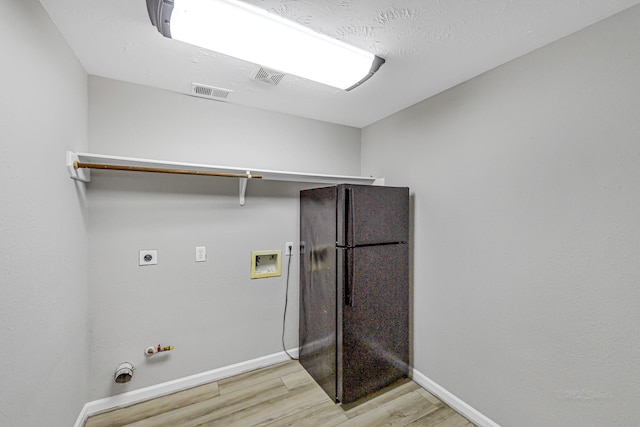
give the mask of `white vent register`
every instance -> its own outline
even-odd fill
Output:
[[[67,167],[71,179],[89,183],[91,179],[90,169],[175,174],[233,178],[239,179],[240,205],[244,205],[247,184],[249,180],[254,179],[308,183],[315,183],[331,185],[346,183],[366,185],[384,185],[384,178],[319,174],[235,167],[145,159],[87,153],[67,152]]]
[[[209,86],[197,83],[192,83],[192,95],[194,96],[211,99],[220,100],[226,100],[229,95],[233,93],[233,90],[211,86]]]
[[[263,67],[259,67],[259,68],[252,76],[253,79],[259,81],[270,84],[275,86],[279,84],[282,79],[284,78],[285,74],[277,71],[271,70],[267,68]]]

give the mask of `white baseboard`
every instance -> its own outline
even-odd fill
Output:
[[[437,397],[446,404],[475,424],[482,427],[500,427],[498,424],[441,386],[418,371],[413,369],[412,380]]]
[[[155,385],[105,398],[86,403],[83,407],[73,427],[83,427],[89,416],[102,412],[134,404],[233,376],[253,370],[273,365],[289,360],[289,356],[285,352],[280,352],[201,373]],[[482,427],[500,427],[499,425],[420,372],[414,369],[412,373],[412,379],[418,384],[433,394],[445,403],[474,423]],[[298,349],[292,349],[288,352],[294,357],[298,357]]]
[[[186,377],[128,392],[86,403],[79,414],[74,427],[82,427],[89,416],[109,410],[127,406],[180,391],[197,386],[216,381],[253,370],[277,364],[289,360],[289,356],[285,352],[282,352],[254,359]],[[298,348],[287,350],[294,357],[298,357]]]

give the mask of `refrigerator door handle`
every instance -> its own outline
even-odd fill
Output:
[[[350,207],[349,205],[350,225],[351,241],[351,245],[354,246],[356,245],[355,232],[355,208],[353,190],[349,189],[349,199]]]
[[[346,188],[346,192],[345,196],[346,200],[345,206],[346,204],[345,227],[344,234],[346,242],[345,243],[347,247],[351,247],[355,246],[355,214],[354,203],[353,190],[350,188]]]
[[[354,271],[353,254],[351,250],[346,250],[345,253],[346,260],[345,271],[345,305],[348,307],[354,307]]]

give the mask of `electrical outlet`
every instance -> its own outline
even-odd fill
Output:
[[[139,253],[139,266],[155,265],[158,263],[157,258],[157,250],[140,250]]]
[[[206,247],[202,246],[200,247],[196,247],[195,250],[195,261],[198,262],[205,262],[206,260]]]
[[[294,242],[286,242],[285,245],[285,256],[290,256],[292,255]]]

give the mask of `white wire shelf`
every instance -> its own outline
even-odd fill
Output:
[[[384,180],[379,178],[355,176],[320,174],[248,168],[244,167],[234,167],[136,158],[98,154],[73,152],[67,152],[67,168],[72,179],[84,182],[90,182],[91,178],[90,169],[130,171],[160,173],[186,174],[221,177],[230,177],[239,179],[240,204],[245,205],[246,186],[249,180],[254,179],[307,183],[314,183],[334,185],[344,183],[366,185],[384,185]]]

